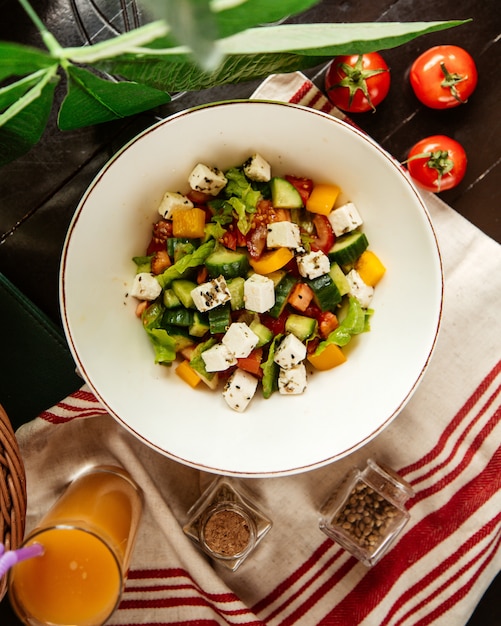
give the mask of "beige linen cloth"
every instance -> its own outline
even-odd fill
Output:
[[[401,414],[377,438],[352,455],[323,468],[290,477],[244,480],[273,521],[273,528],[250,558],[233,574],[202,554],[181,531],[187,511],[213,477],[169,460],[148,448],[118,425],[103,409],[86,386],[17,431],[26,466],[28,489],[28,530],[34,525],[76,471],[90,463],[113,462],[126,467],[145,492],[145,510],[122,603],[108,623],[115,625],[193,625],[228,624],[380,626],[463,625],[500,567],[501,513],[500,335],[501,287],[501,247],[431,194],[423,194],[439,241],[445,273],[443,320],[436,349],[422,383]],[[355,465],[363,466],[368,456],[389,464],[413,485],[416,495],[408,504],[412,518],[395,545],[378,564],[369,570],[329,539],[318,528],[318,508],[346,471]],[[319,91],[302,75],[274,76],[264,82],[254,97],[296,102],[337,114]]]

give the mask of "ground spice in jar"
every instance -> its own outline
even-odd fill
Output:
[[[214,480],[187,512],[188,518],[183,527],[184,533],[207,554],[225,568],[235,571],[253,551],[272,527],[272,522],[258,507],[251,493],[240,480],[221,477]]]
[[[249,544],[251,534],[248,521],[243,515],[234,510],[223,509],[214,512],[210,515],[205,523],[203,531],[204,540],[208,548],[215,553],[227,557],[235,556],[244,552]]]

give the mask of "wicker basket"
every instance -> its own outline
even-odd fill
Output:
[[[26,514],[26,476],[17,441],[10,420],[0,404],[0,467],[1,471],[0,478],[0,540],[5,546],[6,550],[17,548],[23,540]],[[0,578],[0,601],[5,594],[7,586],[7,576]]]

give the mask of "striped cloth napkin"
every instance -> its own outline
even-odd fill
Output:
[[[86,386],[17,431],[26,466],[28,489],[28,529],[34,525],[73,473],[83,465],[94,462],[118,462],[132,474],[145,492],[145,510],[122,603],[108,623],[114,625],[270,625],[415,626],[429,624],[456,626],[465,624],[486,588],[500,569],[501,513],[500,393],[501,379],[499,312],[501,308],[501,250],[495,243],[432,194],[423,195],[437,233],[443,259],[445,278],[443,323],[434,355],[420,386],[399,417],[373,441],[349,456],[326,467],[294,476],[244,480],[273,521],[273,528],[246,562],[234,573],[205,557],[181,532],[187,511],[213,477],[181,465],[154,452],[121,428],[101,407]],[[368,569],[318,530],[318,508],[346,472],[354,466],[363,466],[368,456],[390,465],[412,484],[416,495],[407,504],[412,518],[392,548],[378,564]],[[254,96],[313,106],[342,117],[303,74],[272,77],[262,84]]]

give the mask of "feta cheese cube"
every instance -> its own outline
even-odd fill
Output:
[[[282,369],[290,369],[301,363],[306,358],[306,347],[294,334],[289,333],[280,343],[275,352],[274,360]]]
[[[206,165],[199,163],[195,167],[189,176],[188,181],[192,189],[215,196],[226,186],[227,180],[222,171],[215,167],[210,167]]]
[[[353,269],[346,276],[349,286],[349,293],[360,301],[361,306],[364,308],[368,308],[372,300],[374,293],[374,288],[365,283],[357,271]]]
[[[278,380],[278,385],[279,393],[283,395],[298,395],[304,392],[307,386],[307,377],[305,365],[301,363],[289,369],[280,368]]]
[[[340,236],[353,230],[363,224],[363,221],[354,203],[349,202],[344,205],[331,211],[327,217],[336,236]]]
[[[237,363],[235,356],[224,344],[218,343],[201,353],[201,356],[204,361],[207,372],[215,372],[227,370],[230,366],[238,364]]]
[[[134,279],[133,284],[130,290],[130,295],[139,299],[151,301],[156,299],[161,293],[162,289],[158,281],[155,276],[147,272],[137,273]]]
[[[184,195],[178,192],[166,192],[163,197],[158,208],[158,213],[166,219],[172,219],[173,210],[184,209],[189,209],[194,207],[193,203]]]
[[[254,274],[244,282],[244,294],[245,308],[254,312],[261,313],[265,312],[272,308],[275,303],[275,293],[273,281],[268,277],[258,274]]]
[[[330,268],[330,262],[328,257],[321,251],[311,251],[311,252],[299,255],[296,257],[298,269],[301,276],[311,279],[313,279],[329,272]]]
[[[240,369],[236,369],[234,373],[229,378],[223,390],[223,397],[229,406],[236,411],[240,412],[244,411],[255,394],[257,388],[258,382],[257,378],[246,372]]]
[[[297,224],[287,221],[268,223],[267,230],[267,244],[268,248],[274,248],[285,247],[293,249],[301,248],[300,228]]]
[[[200,312],[205,312],[229,301],[232,298],[223,275],[195,287],[191,292],[190,292],[195,305]]]
[[[246,358],[259,342],[259,338],[249,327],[246,323],[236,322],[231,324],[222,339],[222,343],[238,358]]]
[[[243,165],[243,169],[245,174],[249,179],[260,182],[268,182],[271,178],[271,166],[262,156],[255,152]]]

